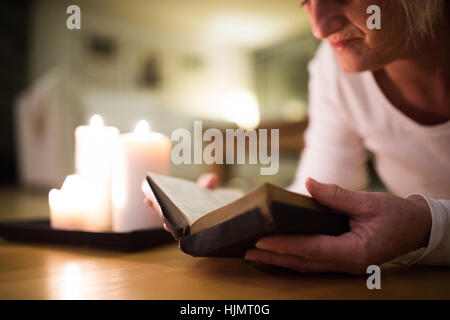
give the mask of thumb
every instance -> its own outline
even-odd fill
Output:
[[[362,200],[361,193],[344,189],[334,184],[327,184],[321,183],[311,178],[308,178],[305,184],[307,189],[310,193],[314,199],[315,199],[320,203],[332,209],[339,211],[344,212],[350,215],[358,215],[358,207]]]

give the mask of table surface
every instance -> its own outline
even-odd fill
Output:
[[[381,275],[381,290],[368,290],[366,284],[368,275],[356,276],[341,274],[302,274],[279,268],[254,264],[241,259],[211,258],[196,258],[183,254],[173,243],[136,253],[122,253],[84,248],[63,246],[15,243],[0,239],[0,299],[202,299],[435,299],[450,298],[450,267],[404,267],[392,265],[383,265]],[[30,195],[14,191],[0,191],[0,220],[10,220],[11,216],[5,212],[19,212],[14,217],[22,219],[46,215],[46,199],[40,195]]]

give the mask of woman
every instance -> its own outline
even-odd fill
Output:
[[[339,237],[321,236],[276,236],[262,239],[246,255],[247,259],[309,272],[338,271],[352,273],[364,273],[367,266],[392,261],[408,264],[419,262],[450,265],[450,201],[436,199],[450,199],[450,48],[449,12],[444,0],[311,0],[302,2],[310,20],[314,36],[324,40],[310,66],[310,125],[306,134],[306,144],[296,180],[290,188],[295,191],[308,191],[319,202],[349,215],[351,231]],[[366,181],[365,169],[366,149],[374,154],[377,173],[392,194],[350,191],[363,188]],[[381,29],[369,30],[366,25],[368,7],[375,4],[381,8]],[[306,177],[311,177],[330,184],[323,184]]]
[[[263,238],[256,243],[256,248],[246,251],[246,259],[289,268],[303,272],[323,272],[334,271],[358,274],[366,271],[367,266],[392,261],[406,264],[421,263],[450,265],[450,170],[450,60],[449,9],[443,0],[309,0],[302,3],[310,19],[314,36],[324,40],[310,66],[310,124],[305,136],[306,144],[296,178],[290,189],[299,192],[308,192],[321,203],[349,216],[351,231],[337,237],[322,235],[282,235]],[[366,184],[365,162],[367,150],[374,155],[376,172],[392,194],[359,192]],[[377,5],[381,10],[381,29],[369,30],[366,23],[370,15],[366,13],[369,5]],[[206,176],[198,180],[202,185],[211,186],[216,183],[216,177]]]

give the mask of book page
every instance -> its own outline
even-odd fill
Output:
[[[231,189],[219,188],[212,190],[202,187],[191,181],[167,176],[158,175],[153,173],[149,173],[150,177],[176,206],[184,213],[190,224],[193,224],[196,220],[212,211],[224,206],[243,196],[245,194],[241,191],[236,189]]]

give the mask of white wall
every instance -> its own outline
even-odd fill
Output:
[[[66,29],[66,8],[69,3],[65,1],[47,0],[35,1],[35,7],[32,24],[30,59],[30,80],[34,81],[56,66],[63,65],[68,72],[68,78],[80,84],[80,96],[89,95],[84,105],[88,113],[96,112],[97,108],[106,113],[105,117],[118,118],[108,114],[108,109],[104,106],[117,101],[117,96],[126,96],[129,102],[128,106],[146,104],[179,114],[197,117],[217,119],[221,118],[218,102],[223,94],[235,89],[253,89],[253,82],[251,57],[247,49],[217,44],[211,45],[196,34],[186,35],[184,31],[151,29],[131,24],[130,19],[122,20],[108,16],[97,6],[91,6],[89,1],[80,1],[82,24],[82,29],[70,31]],[[103,34],[115,38],[119,44],[119,53],[116,67],[113,72],[116,81],[106,86],[87,79],[83,74],[83,38],[89,34]],[[141,90],[135,87],[134,82],[140,56],[153,51],[160,56],[162,65],[162,86],[160,90]],[[201,67],[191,72],[183,66],[183,62],[189,55],[201,58]],[[88,104],[95,99],[97,105],[101,101],[103,106]],[[124,7],[129,4],[123,2]],[[114,125],[121,126],[121,122]]]

